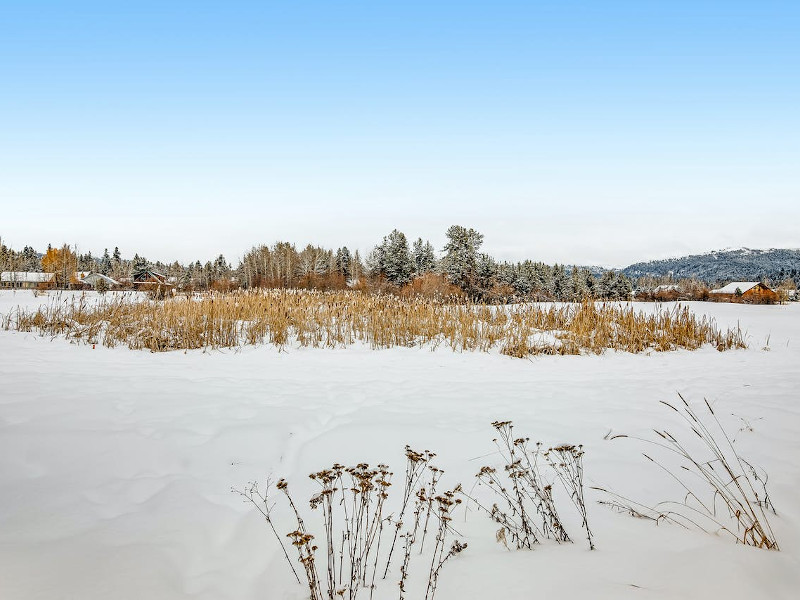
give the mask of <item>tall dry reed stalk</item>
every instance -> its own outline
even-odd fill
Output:
[[[431,298],[372,295],[351,291],[260,290],[210,294],[192,298],[178,297],[159,302],[128,296],[101,299],[93,304],[82,298],[71,302],[58,301],[31,311],[19,308],[6,314],[1,323],[5,329],[30,331],[113,347],[118,346],[155,351],[207,348],[225,348],[267,343],[283,348],[291,345],[330,349],[364,342],[373,348],[446,346],[455,351],[489,351],[496,348],[508,356],[521,357],[542,354],[602,353],[608,349],[636,353],[645,351],[694,350],[708,344],[721,351],[746,346],[740,329],[722,330],[708,317],[697,317],[685,305],[647,315],[626,304],[590,302],[561,305],[524,304],[493,306]]]

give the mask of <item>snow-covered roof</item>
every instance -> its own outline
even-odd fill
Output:
[[[113,279],[105,275],[97,273],[90,273],[82,279],[82,282],[91,285],[95,285],[98,280],[103,280],[111,286],[116,286],[121,284]]]
[[[5,272],[0,273],[0,282],[33,283],[44,283],[52,281],[54,277],[54,273],[26,272]]]
[[[723,287],[709,292],[713,294],[735,294],[737,289],[742,293],[743,293],[759,285],[759,282],[732,282]]]

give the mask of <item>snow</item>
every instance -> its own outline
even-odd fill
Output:
[[[640,355],[609,353],[602,356],[544,356],[522,361],[492,353],[455,353],[442,349],[297,349],[281,352],[268,346],[233,351],[153,353],[79,345],[26,333],[0,331],[0,591],[2,599],[302,599],[308,595],[292,578],[277,545],[259,516],[229,489],[266,476],[287,477],[299,498],[313,490],[306,474],[333,463],[388,462],[399,475],[404,466],[403,445],[434,450],[448,485],[461,481],[468,490],[480,465],[492,463],[492,420],[512,419],[518,433],[549,444],[584,443],[587,484],[606,486],[637,499],[664,499],[675,487],[642,458],[636,442],[604,439],[609,432],[647,435],[652,427],[677,427],[677,421],[658,401],[675,401],[677,391],[696,404],[707,398],[727,427],[736,433],[739,453],[768,470],[771,495],[779,514],[771,521],[782,551],[772,552],[735,545],[725,537],[637,520],[597,506],[598,493],[588,489],[589,517],[599,550],[588,552],[578,529],[572,528],[575,545],[544,544],[528,552],[510,552],[494,541],[494,525],[476,511],[457,513],[456,523],[470,547],[444,567],[436,597],[442,600],[493,597],[519,600],[534,597],[613,599],[670,598],[795,598],[800,580],[800,402],[800,306],[688,303],[696,313],[712,316],[724,327],[742,325],[751,348],[722,353],[709,349]],[[62,298],[0,291],[0,313]],[[397,598],[397,585],[387,581],[376,590],[375,599]],[[279,503],[277,526],[288,533],[292,523]]]

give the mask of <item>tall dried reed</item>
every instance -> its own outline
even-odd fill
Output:
[[[447,346],[455,351],[489,351],[496,348],[508,356],[523,357],[540,354],[601,353],[608,349],[632,352],[696,349],[708,344],[721,351],[746,346],[740,329],[721,330],[708,317],[697,317],[686,306],[645,314],[626,304],[588,302],[562,305],[519,304],[504,306],[490,306],[442,298],[402,297],[347,291],[260,290],[210,294],[192,298],[178,297],[159,302],[128,296],[101,299],[90,303],[84,299],[54,302],[34,310],[19,308],[6,314],[2,321],[2,327],[94,343],[155,351],[206,348],[225,348],[267,343],[281,348],[294,345],[319,348],[343,347],[362,342],[374,348]]]

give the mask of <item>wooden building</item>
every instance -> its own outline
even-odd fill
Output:
[[[758,304],[768,304],[777,303],[780,298],[776,292],[761,282],[731,282],[724,287],[710,291],[709,299],[724,302],[738,302]]]
[[[54,273],[24,272],[5,271],[0,274],[0,288],[13,289],[40,289],[54,287],[56,282]]]

